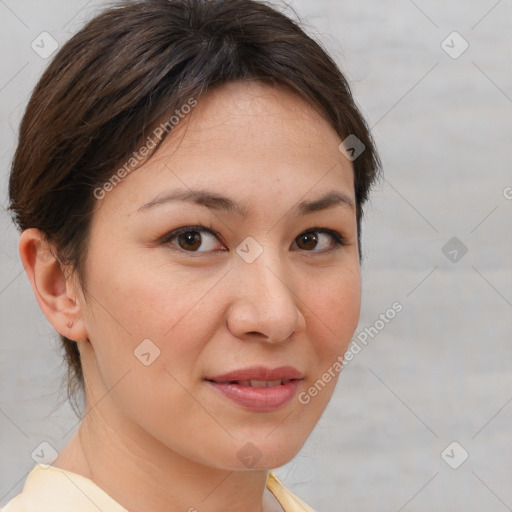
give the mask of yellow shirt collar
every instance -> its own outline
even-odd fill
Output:
[[[75,473],[51,466],[44,468],[37,464],[28,474],[22,493],[14,497],[0,512],[33,512],[40,511],[43,503],[45,508],[53,512],[68,512],[72,510],[76,512],[129,512],[91,480]],[[266,485],[282,506],[285,512],[316,512],[285,487],[273,472],[269,471]]]

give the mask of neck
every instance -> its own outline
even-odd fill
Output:
[[[266,487],[268,470],[255,470],[235,471],[211,466],[192,460],[170,449],[125,418],[118,418],[107,408],[97,405],[86,414],[79,429],[53,465],[76,473],[90,479],[128,511],[145,512],[220,512],[226,510],[234,512],[266,512],[283,511],[276,499]]]

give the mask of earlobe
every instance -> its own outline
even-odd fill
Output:
[[[33,228],[29,228],[21,233],[19,243],[19,252],[22,263],[31,284],[37,302],[48,320],[57,332],[69,339],[79,341],[87,339],[87,332],[82,319],[82,312],[75,284],[71,275],[66,275],[62,266],[52,252],[51,247],[40,230]]]

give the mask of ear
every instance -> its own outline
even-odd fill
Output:
[[[58,333],[70,339],[78,342],[87,339],[87,332],[83,322],[81,306],[78,300],[78,290],[70,271],[67,276],[58,260],[52,254],[51,247],[45,239],[42,232],[34,228],[29,228],[21,233],[19,243],[19,252],[24,268],[29,279],[36,299],[41,309],[50,323]]]

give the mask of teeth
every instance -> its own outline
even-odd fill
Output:
[[[235,384],[241,386],[251,387],[258,388],[271,387],[285,384],[291,380],[289,379],[278,379],[273,381],[251,380],[247,380],[231,381],[221,382],[221,384]]]
[[[278,379],[276,380],[271,381],[251,380],[243,381],[239,381],[239,385],[244,386],[250,386],[256,388],[271,387],[283,384],[283,380],[282,379]]]

